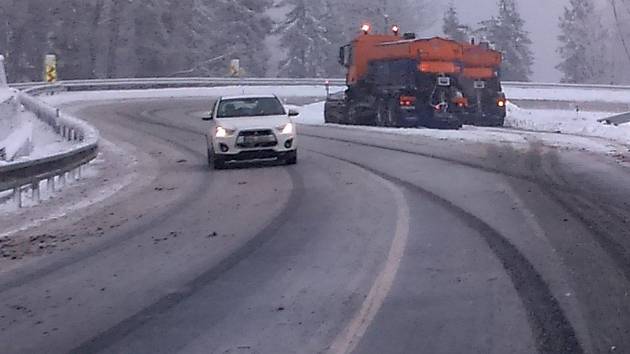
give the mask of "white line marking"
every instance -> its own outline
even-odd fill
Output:
[[[383,269],[378,275],[360,309],[355,315],[344,330],[337,336],[329,348],[328,352],[334,354],[346,354],[354,351],[382,306],[386,297],[391,290],[402,260],[407,243],[409,234],[409,226],[410,214],[408,205],[402,191],[394,184],[380,177],[376,176],[388,189],[394,197],[397,208],[397,218],[395,234]]]

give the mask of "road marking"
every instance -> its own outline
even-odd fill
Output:
[[[409,234],[409,226],[410,214],[408,205],[401,189],[389,181],[378,176],[374,176],[389,189],[394,198],[397,208],[397,218],[395,234],[384,267],[377,277],[371,288],[360,309],[354,316],[347,326],[335,339],[329,348],[328,352],[332,354],[346,354],[354,351],[382,306],[386,297],[389,293],[392,287],[401,263],[407,243]]]

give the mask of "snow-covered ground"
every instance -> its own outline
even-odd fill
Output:
[[[630,124],[623,124],[619,126],[606,125],[597,121],[598,119],[605,118],[612,115],[611,113],[601,112],[579,112],[564,110],[557,110],[523,109],[511,104],[508,110],[508,117],[506,120],[507,127],[533,131],[551,132],[565,134],[605,138],[623,144],[630,144]]]
[[[551,146],[563,146],[573,148],[584,148],[611,153],[615,151],[607,142],[626,145],[630,143],[630,124],[622,125],[618,127],[604,125],[596,120],[612,115],[605,112],[580,112],[560,110],[530,109],[522,109],[511,104],[505,126],[515,129],[486,128],[467,126],[458,131],[449,131],[425,129],[393,129],[369,127],[338,127],[342,129],[356,129],[377,130],[393,134],[427,136],[443,139],[482,142],[500,142],[526,146],[533,140],[539,139]],[[55,106],[74,102],[159,98],[212,97],[223,95],[250,94],[266,94],[273,93],[281,97],[325,97],[326,93],[324,86],[291,86],[287,87],[267,86],[229,86],[227,87],[138,90],[80,92],[63,93],[41,98]],[[552,89],[513,88],[509,90],[508,95],[517,99],[533,99],[543,97],[547,100],[560,100],[624,102],[630,102],[630,97],[623,91],[582,89],[576,88],[558,90]],[[296,120],[302,124],[319,125],[324,124],[323,112],[325,103],[319,102],[298,108],[302,113]],[[548,133],[549,134],[526,134],[524,130]],[[343,87],[331,87],[331,92],[343,90]],[[601,141],[588,138],[603,138]]]
[[[33,127],[33,149],[31,153],[27,158],[30,159],[39,158],[51,155],[51,154],[63,152],[75,148],[75,143],[67,141],[55,132],[51,127],[35,117],[32,113],[25,113],[26,117],[24,119],[30,123]]]
[[[4,149],[8,161],[16,161],[44,157],[54,153],[61,152],[71,149],[73,145],[65,140],[54,131],[51,127],[40,120],[32,113],[24,110],[21,106],[17,97],[17,91],[6,88],[0,88],[0,149]],[[10,162],[0,160],[0,164],[5,164]]]
[[[550,87],[546,88],[518,87],[512,87],[505,85],[504,90],[507,97],[512,100],[536,100],[559,101],[582,102],[595,102],[626,103],[630,103],[630,90],[614,89],[609,89],[605,88],[597,89],[565,87],[559,88]]]
[[[29,154],[32,138],[32,132],[33,128],[31,124],[23,119],[26,115],[20,112],[17,96],[17,91],[6,88],[0,88],[0,149],[2,153],[0,157],[0,164],[3,164],[5,159],[10,160],[19,154]]]
[[[579,114],[569,111],[543,110],[531,110],[521,109],[511,104],[505,126],[516,129],[494,128],[467,126],[460,130],[438,130],[418,128],[408,129],[333,125],[339,129],[358,129],[368,131],[374,131],[405,136],[422,136],[445,140],[468,142],[493,143],[510,144],[517,148],[527,149],[533,141],[542,142],[545,146],[589,151],[598,153],[613,154],[629,152],[626,146],[630,144],[630,123],[618,127],[608,126],[598,123],[597,119],[605,117],[611,113],[583,112]],[[296,121],[301,124],[312,125],[324,125],[324,101],[296,108],[301,112]],[[528,130],[537,132],[528,132],[523,130]]]
[[[138,157],[127,150],[106,140],[100,140],[100,151],[97,158],[84,166],[82,175],[80,180],[76,181],[71,178],[67,178],[64,183],[59,177],[55,177],[55,192],[50,192],[46,180],[40,182],[40,193],[41,203],[37,204],[32,197],[32,190],[26,187],[22,192],[23,208],[19,209],[11,199],[12,191],[0,192],[0,226],[0,239],[8,237],[20,236],[23,231],[43,224],[49,221],[67,217],[91,205],[102,202],[110,198],[134,182],[141,183],[150,183],[155,176],[138,173],[136,169],[139,163]]]
[[[52,154],[66,151],[73,148],[74,144],[65,140],[52,129],[51,127],[40,120],[33,114],[29,112],[17,112],[16,119],[19,123],[11,128],[11,133],[3,143],[7,150],[7,156],[13,156],[16,151],[23,148],[22,146],[25,141],[29,144],[28,148],[27,155],[15,157],[14,161],[20,161],[48,156]],[[5,164],[9,162],[0,161],[0,164]]]
[[[9,135],[11,130],[17,125],[16,116],[18,108],[16,92],[17,91],[6,88],[0,88],[0,142],[4,139]]]

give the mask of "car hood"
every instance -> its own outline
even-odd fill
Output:
[[[283,126],[291,122],[290,118],[285,115],[278,115],[274,116],[263,116],[235,118],[216,118],[216,124],[230,130],[240,130],[263,129],[271,129]]]

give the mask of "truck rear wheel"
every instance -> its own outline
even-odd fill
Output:
[[[400,111],[399,100],[389,99],[387,105],[387,117],[385,127],[398,127],[401,125],[400,120],[401,116]]]
[[[339,112],[335,111],[328,107],[328,104],[326,104],[324,113],[325,123],[332,123],[334,124],[339,123]]]
[[[392,98],[388,99],[380,99],[377,104],[376,121],[377,126],[389,127],[402,127],[403,125],[401,121],[402,115],[399,104],[399,101]]]
[[[387,101],[383,99],[379,99],[377,103],[376,125],[385,127],[388,126],[388,120],[389,118]]]

